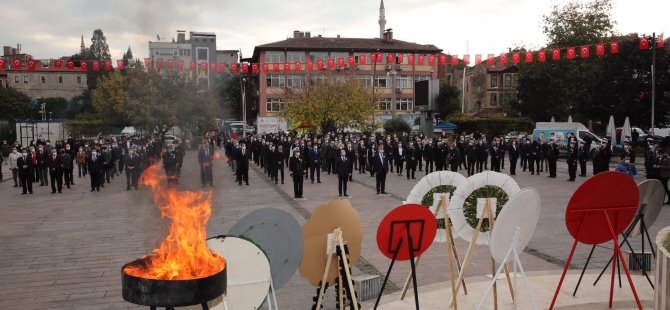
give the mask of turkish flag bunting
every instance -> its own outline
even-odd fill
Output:
[[[209,71],[212,72],[216,72],[217,70],[217,63],[215,62],[210,62],[209,67]]]
[[[376,63],[377,61],[377,55],[376,53],[372,53],[370,54],[371,62],[372,63]]]
[[[618,42],[610,42],[610,53],[613,54],[618,54],[619,52],[619,46]]]
[[[124,61],[122,58],[121,60],[117,60],[117,66],[118,70],[124,70]]]
[[[656,44],[657,44],[657,48],[663,48],[664,46],[663,34],[659,34],[657,37]]]
[[[552,49],[552,60],[560,60],[560,50],[559,48],[556,48]]]
[[[81,71],[88,71],[88,62],[85,60],[80,60],[80,67]]]
[[[195,71],[196,69],[197,64],[196,63],[195,61],[191,61],[189,65],[190,72],[191,71]]]
[[[284,72],[290,72],[291,70],[290,64],[289,62],[285,62],[284,65]]]
[[[144,58],[144,64],[146,68],[150,68],[151,66],[151,59],[149,58]]]
[[[111,71],[112,69],[112,65],[111,60],[104,60],[103,67],[104,70],[107,71]]]
[[[506,53],[501,53],[500,56],[500,64],[505,65],[508,63],[508,54]]]
[[[339,68],[343,68],[345,66],[345,62],[344,58],[340,57],[340,59],[339,57],[337,61],[338,67]]]
[[[314,64],[312,60],[307,60],[307,68],[309,71],[313,70],[313,68]]]
[[[6,65],[5,66],[6,60],[4,58],[0,58],[0,70],[4,70]]]
[[[201,62],[200,62],[199,66],[199,70],[202,71],[206,71],[207,69],[208,63],[204,61],[203,61]]]
[[[398,54],[397,56],[397,60],[398,64],[402,64],[404,60],[404,54]]]
[[[328,69],[334,69],[335,67],[335,60],[333,58],[329,58],[328,61]]]
[[[645,36],[644,36],[640,38],[639,47],[640,50],[648,50],[649,48],[649,39]]]
[[[258,74],[259,70],[258,64],[257,63],[253,63],[252,66],[252,74]]]
[[[279,71],[279,64],[277,63],[273,63],[273,71],[274,73],[278,73]]]
[[[158,69],[162,69],[163,65],[163,58],[158,58],[156,62],[156,66]]]
[[[226,64],[225,62],[221,62],[220,64],[219,62],[219,71],[220,73],[224,73],[226,70]]]
[[[167,64],[167,68],[171,70],[174,69],[174,60],[172,59],[168,59]]]
[[[600,44],[596,44],[596,55],[601,56],[603,56],[605,53],[605,48],[603,43],[598,43]]]
[[[590,55],[590,50],[589,46],[581,46],[580,49],[580,57],[583,58],[588,58]]]
[[[62,61],[60,60],[55,60],[54,63],[54,67],[57,68],[61,68],[62,66]]]
[[[408,57],[408,64],[414,64],[415,62],[415,58],[414,54],[409,54]]]
[[[268,73],[269,71],[269,65],[266,63],[265,63],[262,65],[262,69],[263,73]]]
[[[355,56],[348,56],[348,63],[350,67],[354,67],[356,63],[355,60]]]
[[[482,64],[482,55],[480,54],[476,54],[475,57],[475,64],[478,65]]]
[[[237,74],[238,72],[238,65],[237,63],[233,63],[232,65],[231,63],[231,71],[233,74]]]
[[[525,62],[528,63],[532,63],[534,58],[534,53],[531,51],[527,51],[525,54]]]
[[[319,70],[323,70],[324,68],[324,61],[323,59],[319,59],[318,61],[317,59],[317,67]]]
[[[495,61],[494,54],[488,54],[487,57],[487,64],[490,65],[494,65],[495,63]]]
[[[377,61],[378,63],[382,63],[383,61],[383,54],[382,52],[378,52],[377,55]]]
[[[298,62],[295,62],[295,71],[302,71],[302,63],[300,61],[296,61]]]
[[[178,60],[177,63],[177,69],[179,70],[183,70],[184,68],[184,61],[182,60]]]
[[[32,59],[31,59],[29,60],[28,61],[28,70],[35,70],[36,68],[36,61]]]
[[[18,59],[14,59],[13,61],[12,68],[15,69],[21,69],[21,61]]]
[[[366,65],[366,55],[364,54],[360,54],[359,57],[359,63],[362,65]]]
[[[567,59],[574,59],[575,57],[576,52],[574,47],[570,47],[568,48],[567,49]]]
[[[67,67],[69,70],[73,70],[74,68],[74,61],[70,60],[69,59],[67,63]]]
[[[395,56],[393,53],[389,53],[388,55],[387,53],[387,64],[394,64]]]
[[[424,65],[425,56],[422,54],[418,56],[418,65]]]
[[[458,65],[459,64],[459,60],[457,56],[458,55],[451,55],[451,65],[454,66]]]
[[[430,66],[435,65],[436,57],[434,54],[432,54],[428,56],[428,60]]]
[[[465,65],[469,65],[470,63],[470,55],[467,55],[467,54],[463,56],[463,62]]]
[[[512,58],[512,63],[514,64],[518,64],[520,61],[520,52],[514,52],[512,56],[513,60]]]
[[[248,63],[243,63],[242,66],[241,72],[244,74],[248,74],[249,70],[248,65]]]
[[[440,65],[446,65],[447,63],[447,55],[445,54],[440,54],[439,56],[439,60],[438,60]]]
[[[98,72],[100,69],[100,62],[97,60],[93,60],[92,67],[94,72]]]
[[[539,51],[538,52],[538,61],[541,62],[545,62],[546,60],[546,50],[541,50]]]

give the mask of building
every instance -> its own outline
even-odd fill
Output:
[[[503,106],[508,104],[518,96],[518,88],[519,70],[517,66],[512,64],[503,65],[496,63],[495,65],[481,64],[467,69],[465,85],[465,112],[469,114],[489,115],[503,112]]]
[[[77,96],[81,95],[87,88],[87,72],[81,71],[79,67],[70,70],[64,65],[60,68],[55,68],[54,64],[55,60],[49,61],[38,61],[35,70],[29,70],[25,62],[20,69],[12,68],[6,69],[7,78],[6,82],[8,87],[16,89],[34,99],[39,98],[59,97],[70,100]]]

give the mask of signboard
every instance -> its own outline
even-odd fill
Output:
[[[282,120],[276,117],[258,117],[257,122],[257,133],[261,134],[266,133],[277,133],[280,131],[284,131],[284,132],[288,131],[288,123],[284,120]]]

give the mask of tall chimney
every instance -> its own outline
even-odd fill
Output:
[[[178,30],[177,33],[177,43],[185,43],[186,39],[185,38],[185,31]]]

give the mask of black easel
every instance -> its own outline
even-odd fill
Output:
[[[409,258],[412,274],[413,287],[415,299],[415,304],[416,310],[419,310],[419,304],[417,284],[415,262],[414,264],[415,251],[419,251],[422,243],[425,221],[423,220],[408,220],[404,221],[395,221],[391,222],[391,227],[389,235],[388,253],[393,253],[393,257],[379,293],[374,308],[376,310],[377,308],[383,293],[383,289],[387,282],[391,271],[399,253],[404,240],[403,236],[398,238],[397,246],[393,249],[394,232],[396,225],[404,225],[406,230],[407,243],[410,256]],[[421,225],[421,231],[417,245],[418,249],[414,249],[415,245],[411,236],[410,227],[412,223],[417,223]]]

